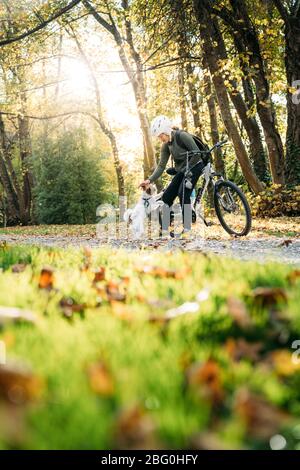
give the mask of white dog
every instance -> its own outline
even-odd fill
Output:
[[[157,190],[155,185],[151,185],[146,189],[144,190],[140,199],[134,208],[126,210],[124,214],[124,221],[130,224],[132,234],[134,239],[140,239],[144,234],[144,221],[147,216],[149,217],[152,211],[154,211],[160,204],[158,201],[160,195],[161,194],[157,195]]]

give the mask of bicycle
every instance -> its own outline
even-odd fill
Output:
[[[211,148],[206,150],[192,151],[183,152],[182,155],[186,155],[187,159],[186,169],[184,173],[184,178],[183,191],[187,188],[191,189],[191,180],[190,182],[191,171],[195,166],[201,163],[206,165],[203,168],[200,178],[204,177],[203,184],[196,191],[196,197],[192,206],[193,212],[193,222],[195,222],[196,214],[198,214],[206,226],[210,226],[201,214],[200,209],[201,203],[210,183],[213,185],[213,199],[215,211],[220,223],[226,232],[232,235],[239,236],[245,236],[250,232],[252,220],[250,207],[245,196],[238,186],[229,180],[225,180],[223,176],[213,170],[211,159],[211,154],[214,149],[219,148],[225,145],[228,141],[220,141]],[[191,167],[189,167],[189,156],[201,154],[201,160]]]

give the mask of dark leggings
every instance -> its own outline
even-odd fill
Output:
[[[170,223],[170,208],[173,204],[177,196],[179,197],[180,203],[182,210],[183,224],[185,230],[190,230],[192,221],[191,195],[194,188],[202,172],[204,166],[202,162],[199,162],[191,171],[192,175],[190,179],[192,183],[192,188],[190,189],[183,187],[185,178],[183,173],[179,172],[173,178],[171,182],[163,193],[162,200],[165,204],[162,208],[162,230],[168,230]]]

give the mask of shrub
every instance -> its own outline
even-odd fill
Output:
[[[273,185],[256,196],[251,195],[247,195],[252,209],[253,215],[261,217],[295,216],[300,216],[300,186],[297,186],[291,189],[286,188],[280,185]]]

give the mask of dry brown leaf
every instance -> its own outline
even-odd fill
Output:
[[[13,274],[14,273],[20,273],[24,271],[26,269],[27,265],[28,264],[22,263],[18,263],[20,264],[14,264],[11,269],[12,269]]]
[[[298,279],[299,281],[300,277],[300,270],[298,269],[292,271],[288,274],[287,279],[288,280],[290,284],[295,284]]]
[[[138,293],[135,297],[137,301],[142,302],[146,302],[147,300],[145,296],[145,295]]]
[[[219,365],[216,361],[212,359],[208,359],[206,362],[201,364],[197,363],[191,365],[186,371],[186,379],[188,386],[195,388],[199,388],[200,393],[211,401],[213,405],[217,405],[221,403],[224,397],[224,393],[221,375],[221,369]]]
[[[135,406],[121,411],[116,423],[115,436],[119,448],[126,449],[147,449],[158,448],[155,442],[154,433],[155,427],[153,422],[141,406]]]
[[[36,323],[37,319],[36,315],[32,312],[28,310],[12,307],[0,306],[0,325],[11,322],[19,322]]]
[[[43,387],[43,381],[22,365],[11,365],[7,364],[7,365],[0,366],[0,397],[16,405],[21,405],[27,402],[37,399],[41,394]]]
[[[124,289],[124,285],[121,284],[123,283],[118,283],[113,281],[109,281],[106,286],[105,288],[108,301],[125,301],[126,299],[126,290]]]
[[[252,326],[252,322],[247,310],[247,308],[244,302],[239,299],[233,297],[229,297],[227,301],[227,306],[229,314],[231,315],[235,322],[240,328],[245,329],[246,329]]]
[[[87,369],[87,373],[89,381],[90,386],[93,392],[99,395],[108,397],[113,395],[115,391],[115,386],[113,378],[105,363],[102,361],[94,364],[89,365]]]
[[[185,278],[190,271],[190,268],[186,268],[181,270],[172,270],[163,268],[159,266],[145,266],[141,267],[138,267],[137,270],[140,274],[147,274],[151,275],[155,277],[164,278],[171,278],[179,280]]]
[[[244,358],[249,359],[254,362],[260,360],[260,354],[259,354],[263,347],[263,343],[261,342],[250,343],[242,338],[236,340],[232,338],[228,338],[225,345],[225,348],[230,356],[234,361],[239,361]]]
[[[101,281],[105,280],[105,268],[103,267],[101,267],[94,271],[94,276],[93,283],[101,282]]]
[[[124,276],[121,278],[121,282],[126,285],[129,285],[130,281],[130,277],[128,276]]]
[[[278,287],[271,288],[267,287],[259,287],[254,289],[252,293],[254,303],[262,307],[271,307],[281,303],[286,303],[288,299],[286,291],[282,288]]]
[[[74,313],[83,313],[84,309],[86,308],[86,304],[77,304],[72,297],[64,297],[60,300],[59,304],[62,310],[65,317],[69,319],[72,318]]]
[[[148,319],[149,323],[156,324],[163,326],[165,326],[169,323],[170,319],[163,315],[150,315]]]
[[[44,289],[50,290],[53,288],[54,278],[54,271],[52,267],[44,267],[41,271],[39,279],[39,288]]]
[[[277,433],[290,417],[289,415],[268,402],[264,398],[252,393],[248,389],[244,388],[238,391],[235,398],[234,410],[244,423],[246,427],[247,434],[253,438],[265,440],[270,438],[273,435]]]
[[[80,272],[85,273],[89,273],[90,269],[90,265],[87,263],[83,264],[80,268]]]
[[[291,243],[292,245],[293,241],[289,239],[284,240],[281,244],[280,242],[279,247],[288,247]]]
[[[0,441],[8,443],[11,448],[19,448],[23,447],[25,442],[28,435],[28,430],[26,424],[26,408],[22,406],[16,406],[10,403],[0,401]]]

